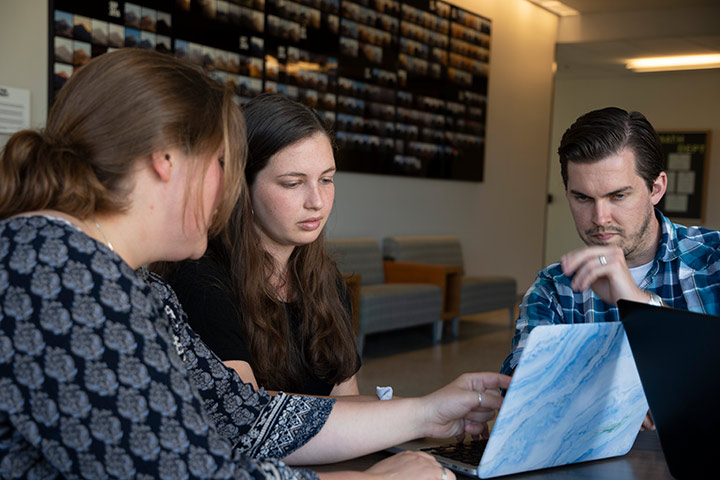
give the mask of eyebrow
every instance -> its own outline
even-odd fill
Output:
[[[609,197],[622,193],[632,190],[632,186],[626,186],[621,188],[607,193],[603,195],[600,196],[602,197]],[[594,198],[582,192],[572,189],[571,188],[570,193],[577,196],[584,196],[590,198]]]
[[[277,178],[288,177],[288,176],[293,177],[305,177],[308,175],[307,174],[300,172],[289,172],[278,175]],[[322,172],[321,175],[324,175],[329,173],[336,172],[337,168],[335,167],[330,167]]]

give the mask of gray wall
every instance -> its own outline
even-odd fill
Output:
[[[511,275],[517,279],[520,290],[524,291],[542,266],[547,175],[547,158],[551,114],[554,52],[557,33],[557,17],[523,0],[457,0],[457,5],[492,19],[492,35],[485,172],[485,181],[481,183],[456,182],[346,173],[337,174],[336,207],[328,227],[328,236],[371,236],[381,240],[382,236],[404,234],[454,234],[462,239],[468,273]],[[0,84],[31,89],[32,125],[42,125],[46,116],[47,91],[47,2],[43,0],[2,0],[0,7]]]

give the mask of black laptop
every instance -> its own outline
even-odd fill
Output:
[[[716,475],[720,467],[720,317],[621,300],[618,304],[621,319],[625,329],[670,473],[676,478],[704,478]]]

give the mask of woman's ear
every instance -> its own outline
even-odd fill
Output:
[[[170,181],[173,164],[172,159],[170,153],[164,152],[154,152],[152,155],[152,165],[153,171],[157,174],[161,181],[166,183]]]

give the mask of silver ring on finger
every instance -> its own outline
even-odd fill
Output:
[[[442,469],[442,473],[441,480],[447,480],[447,469],[446,471],[445,467],[441,467]]]
[[[602,255],[598,257],[598,259],[601,265],[607,265],[607,260],[605,256],[603,255]]]
[[[481,406],[482,406],[482,395],[479,391],[478,393],[478,405]]]

